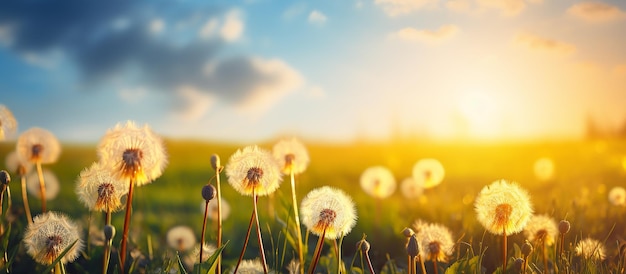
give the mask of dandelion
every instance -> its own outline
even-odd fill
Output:
[[[52,264],[64,250],[68,249],[68,251],[60,261],[61,265],[73,261],[79,257],[83,246],[78,225],[63,215],[55,212],[47,212],[35,217],[32,223],[27,226],[24,235],[24,244],[26,248],[26,252],[37,262],[41,264],[48,265]]]
[[[204,207],[203,223],[202,228],[200,243],[204,243],[205,239],[207,216],[209,213],[209,209],[208,211],[209,205],[211,200],[215,198],[216,190],[217,189],[210,184],[207,184],[202,187],[201,194],[204,200],[205,200]],[[199,258],[203,257],[203,249],[199,249]],[[221,235],[218,235],[218,242],[222,241],[221,240]],[[218,232],[222,232],[220,230],[221,228],[218,223]],[[218,215],[220,214],[219,210],[217,211]]]
[[[16,144],[16,150],[20,159],[36,164],[39,184],[39,196],[42,197],[42,212],[46,212],[46,195],[45,180],[42,171],[41,164],[48,164],[56,162],[61,152],[61,147],[59,142],[55,136],[47,130],[35,127],[23,132],[19,137]]]
[[[533,170],[535,175],[538,180],[543,181],[547,181],[553,177],[554,173],[554,162],[549,158],[545,157],[537,159],[534,163],[533,168]]]
[[[175,226],[177,227],[170,228],[167,233],[166,238],[168,245],[172,248],[180,252],[186,251],[192,249],[196,243],[196,239],[195,235],[193,231],[190,227],[186,226]]]
[[[207,213],[211,219],[218,221],[216,222],[217,230],[217,248],[220,248],[222,244],[222,220],[226,218],[230,212],[230,208],[228,204],[222,199],[221,192],[221,177],[220,175],[224,168],[221,164],[221,160],[218,154],[213,154],[210,158],[211,167],[215,170],[216,185],[217,203],[209,203],[205,196],[204,211],[205,216],[203,222],[206,222]],[[220,252],[217,259],[216,274],[222,274],[221,265],[221,261],[222,257]],[[201,242],[204,242],[204,235],[206,226],[204,224],[203,227],[202,238]],[[200,251],[200,257],[202,257],[202,251]]]
[[[76,187],[76,193],[80,201],[88,208],[92,211],[101,211],[109,213],[117,211],[121,209],[122,205],[121,198],[128,193],[128,184],[114,177],[110,170],[104,168],[102,164],[95,162],[90,167],[85,169],[80,173]]]
[[[557,225],[554,219],[546,215],[533,215],[528,222],[524,229],[525,236],[528,240],[536,245],[540,244],[541,246],[542,253],[544,265],[544,269],[547,271],[548,267],[547,258],[547,253],[546,246],[552,246],[554,243],[558,233]]]
[[[288,273],[291,274],[293,274],[300,273],[301,269],[301,264],[298,260],[294,259],[292,259],[289,263],[286,268]]]
[[[308,193],[302,201],[301,206],[302,223],[314,234],[319,236],[318,242],[315,250],[312,263],[309,268],[309,274],[314,271],[320,255],[324,239],[335,239],[347,235],[352,229],[356,223],[356,210],[351,198],[341,190],[326,186],[312,190]],[[338,262],[341,262],[341,252],[339,245],[338,256]]]
[[[393,194],[396,188],[396,182],[392,172],[388,168],[381,166],[368,167],[361,175],[360,178],[360,184],[362,189],[369,195],[376,198],[383,199],[388,197]]]
[[[60,192],[60,184],[58,179],[56,175],[51,171],[45,168],[42,172],[42,177],[44,180],[44,186],[46,190],[45,201],[54,200]],[[27,176],[26,180],[26,184],[27,192],[29,193],[38,199],[42,200],[42,198],[40,190],[40,186],[38,180],[38,175],[33,173]]]
[[[575,249],[576,254],[586,259],[597,260],[603,260],[606,256],[606,251],[604,245],[600,241],[590,238],[586,238],[578,242]]]
[[[16,130],[18,125],[16,120],[12,113],[6,106],[2,105],[0,105],[0,141],[5,140],[6,136],[9,135],[14,134]]]
[[[401,191],[405,198],[409,199],[413,199],[418,197],[422,195],[424,190],[423,184],[422,186],[421,184],[422,182],[415,181],[411,176],[410,178],[406,178],[401,182],[400,187]]]
[[[215,245],[210,244],[206,243],[203,244],[197,243],[189,253],[183,259],[186,267],[193,270],[194,265],[206,261],[214,254],[217,249]]]
[[[222,198],[221,205],[221,209],[222,213],[221,216],[222,220],[227,219],[229,216],[231,211],[231,207],[227,200],[223,199]],[[209,203],[208,209],[208,218],[212,220],[216,221],[218,220],[218,216],[217,203]],[[201,204],[202,211],[204,212],[205,208],[205,201],[202,201]]]
[[[622,187],[616,186],[618,187],[614,187],[609,191],[608,195],[608,199],[611,204],[615,206],[626,206],[626,190]]]
[[[507,246],[506,242],[507,234],[511,234],[519,232],[522,230],[532,215],[533,210],[528,193],[516,184],[503,180],[498,180],[489,185],[484,187],[476,198],[475,205],[478,221],[491,233],[497,235],[503,235],[503,269],[506,269],[507,259],[506,252]]]
[[[253,274],[268,273],[265,269],[263,264],[262,263],[259,259],[254,259],[256,260],[243,260],[237,270],[237,268],[236,268],[229,273],[233,274],[235,273],[244,274]]]
[[[309,162],[309,157],[308,152],[305,146],[299,142],[296,138],[294,138],[287,140],[282,140],[275,144],[273,148],[273,155],[277,162],[283,174],[290,176],[292,201],[296,230],[299,261],[304,261],[304,257],[302,237],[297,198],[296,199],[295,176],[296,174],[300,174],[306,170]],[[304,272],[302,268],[300,272]]]
[[[565,234],[568,233],[571,227],[570,222],[566,220],[561,220],[558,225],[559,234],[560,238],[560,242],[558,250],[559,257],[562,253],[564,248],[564,242]]]
[[[275,191],[279,186],[281,180],[279,167],[272,155],[268,152],[256,146],[248,146],[238,150],[230,157],[228,165],[226,167],[226,172],[229,184],[237,191],[241,194],[247,196],[252,196],[254,206],[246,238],[239,260],[235,268],[235,272],[237,272],[247,245],[253,220],[256,220],[257,233],[262,262],[265,271],[267,268],[261,233],[261,229],[259,224],[257,204],[258,196],[263,196],[268,195]]]
[[[26,175],[31,171],[33,167],[32,163],[19,157],[17,151],[11,151],[7,156],[5,162],[7,167],[9,171],[20,176],[22,197],[24,209],[27,219],[28,223],[32,223],[32,217],[28,200],[27,190],[26,183]]]
[[[413,167],[412,171],[412,175],[414,180],[422,185],[425,189],[429,189],[434,187],[438,185],[443,181],[445,174],[445,170],[442,164],[438,160],[430,158],[426,158],[418,161]]]
[[[128,234],[133,197],[134,185],[140,186],[151,182],[161,175],[167,163],[167,156],[161,138],[154,134],[150,128],[146,125],[141,128],[137,127],[133,121],[127,121],[124,125],[118,124],[113,128],[108,130],[103,137],[98,145],[97,151],[100,161],[104,168],[110,170],[114,177],[120,180],[128,180],[128,192],[122,239],[120,246],[120,265],[123,273],[126,260],[126,249],[128,238]]]
[[[370,273],[375,274],[375,272],[373,268],[369,254],[370,246],[371,248],[370,243],[364,238],[357,242],[356,246],[357,250],[361,253],[361,257],[364,253],[365,255],[365,257],[368,264],[368,267],[370,271]]]
[[[436,264],[437,261],[446,262],[448,256],[452,255],[454,248],[454,242],[452,239],[452,234],[448,228],[440,224],[427,224],[429,225],[422,226],[417,233],[417,237],[420,243],[420,253],[423,254],[425,260],[431,260]]]

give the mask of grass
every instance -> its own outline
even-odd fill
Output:
[[[565,218],[571,222],[572,228],[565,241],[573,245],[579,239],[589,236],[606,241],[608,260],[595,269],[607,274],[610,261],[616,259],[619,244],[623,244],[626,238],[626,208],[608,204],[607,193],[614,186],[626,186],[626,140],[593,141],[476,144],[428,143],[404,143],[382,144],[360,143],[341,145],[306,143],[311,159],[309,169],[297,177],[297,195],[300,200],[313,188],[328,185],[342,189],[351,195],[357,206],[358,224],[344,240],[343,253],[347,264],[358,254],[355,245],[365,233],[371,245],[370,255],[374,269],[379,272],[383,269],[406,269],[405,237],[400,233],[417,219],[444,224],[453,231],[456,240],[470,244],[461,244],[450,263],[460,260],[471,245],[474,252],[479,252],[481,243],[487,247],[482,264],[489,273],[502,263],[498,251],[500,238],[487,234],[476,220],[473,205],[474,198],[483,186],[499,179],[516,181],[531,194],[536,213],[548,214],[558,221]],[[222,159],[222,164],[226,165],[231,154],[245,145],[168,140],[166,146],[169,156],[169,163],[163,175],[151,184],[137,188],[135,195],[131,244],[136,245],[148,258],[148,241],[152,246],[154,254],[149,269],[167,268],[174,253],[165,243],[165,235],[168,229],[176,225],[189,225],[200,239],[203,204],[201,189],[215,174],[210,165],[210,156],[216,152]],[[435,158],[441,161],[446,170],[444,182],[438,187],[428,190],[419,199],[407,200],[398,191],[383,201],[383,216],[375,216],[375,201],[360,189],[359,178],[364,169],[374,165],[384,165],[392,170],[398,182],[410,176],[413,164],[421,158]],[[63,144],[62,154],[57,163],[43,167],[55,172],[61,183],[61,192],[57,198],[48,202],[49,210],[63,212],[87,226],[89,211],[80,204],[74,192],[75,183],[79,172],[97,160],[95,144]],[[252,208],[252,199],[242,197],[228,185],[226,176],[222,175],[223,198],[231,204],[231,214],[224,222],[224,241],[230,242],[223,252],[225,269],[236,263]],[[285,235],[281,233],[280,221],[270,220],[269,197],[260,197],[259,204],[261,226],[265,235],[271,233],[272,242],[265,236],[269,266],[279,266],[281,272],[297,252],[290,246],[284,247]],[[289,216],[290,194],[289,178],[285,177],[274,198],[276,217],[286,221]],[[92,247],[90,260],[82,256],[77,262],[66,265],[69,273],[99,272],[101,258],[97,247]],[[533,162],[541,157],[550,157],[556,165],[555,177],[548,182],[538,182],[533,173]],[[20,248],[12,265],[14,272],[31,272],[44,269],[36,264]],[[21,215],[13,227],[9,248],[19,246],[20,233],[24,230],[25,217]],[[18,178],[14,175],[11,187],[14,208],[22,208]],[[255,241],[251,239],[245,258],[256,258],[258,254]],[[519,233],[509,237],[510,247],[523,245],[523,235]],[[208,222],[207,241],[216,242],[215,223]],[[113,224],[120,232],[124,212],[113,213]],[[14,149],[14,143],[1,143],[0,158]],[[31,196],[30,204],[34,216],[40,212],[40,202]],[[311,235],[308,239],[308,254],[312,254],[317,238]],[[93,214],[93,225],[103,224],[101,215]],[[272,142],[258,145],[271,150]],[[118,234],[113,243],[114,248],[119,245],[120,239]],[[536,263],[541,270],[543,264],[537,256]],[[380,218],[380,227],[375,224],[375,218]]]

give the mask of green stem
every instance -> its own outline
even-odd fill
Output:
[[[30,224],[33,222],[33,221],[29,205],[27,191],[26,184],[26,180],[25,176],[21,176],[21,184],[22,194],[23,204],[27,219],[29,225]]]
[[[42,209],[42,213],[46,213],[46,193],[44,177],[43,175],[41,163],[40,161],[37,161],[36,164],[39,181],[40,189],[40,194]]]
[[[259,222],[258,213],[257,203],[258,201],[258,196],[254,193],[254,189],[253,188],[254,208],[257,231],[257,235],[261,257],[262,262],[264,271],[265,274],[269,273],[268,272],[265,253],[262,238],[261,230]]]
[[[314,253],[311,265],[309,267],[308,274],[313,274],[315,270],[315,268],[319,260],[321,253],[326,231],[326,228],[324,228],[322,234],[318,239]]]
[[[120,250],[120,261],[121,273],[125,273],[126,251],[127,247],[129,227],[131,219],[132,202],[134,190],[134,182],[132,178],[129,181],[130,185],[129,186],[129,190],[126,203],[126,209],[123,230],[121,245]]]
[[[217,199],[217,249],[221,248],[222,242],[222,207],[221,203],[222,201],[221,197],[220,178],[221,167],[217,167],[216,174]],[[221,274],[221,264],[222,256],[220,252],[217,259],[216,274]]]
[[[304,274],[304,255],[303,248],[301,227],[299,217],[299,213],[297,201],[296,197],[295,178],[293,167],[290,172],[291,186],[292,196],[292,200],[294,212],[294,218],[296,226],[296,230],[298,243],[298,252],[300,263],[300,272]]]

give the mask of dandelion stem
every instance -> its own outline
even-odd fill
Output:
[[[336,241],[335,239],[335,243],[337,247],[337,273],[342,273],[342,269],[343,264],[342,259],[342,251],[343,235],[342,235],[339,241],[339,242],[338,246]],[[368,260],[369,262],[369,257]]]
[[[28,223],[29,224],[31,224],[33,222],[31,213],[29,205],[27,192],[26,185],[26,180],[25,176],[22,175],[21,178],[21,184],[22,194],[23,204],[27,219]]]
[[[422,274],[426,274],[427,273],[426,270],[424,261],[421,257],[421,254],[417,256],[417,258],[420,262]]]
[[[434,274],[438,274],[438,270],[437,259],[436,256],[434,259],[433,257],[432,263],[433,261]]]
[[[120,273],[125,273],[126,250],[127,246],[129,226],[130,224],[130,219],[132,204],[134,185],[135,183],[132,177],[129,181],[129,191],[127,196],[126,207],[125,217],[124,221],[122,239],[120,249],[120,265],[122,272]]]
[[[221,248],[222,242],[222,213],[221,198],[220,177],[220,173],[223,167],[218,166],[216,169],[216,179],[217,201],[217,249]],[[221,274],[221,259],[222,257],[220,252],[217,259],[216,274]]]
[[[324,227],[324,228],[321,235],[318,239],[312,260],[312,262],[310,266],[309,267],[308,274],[313,274],[315,270],[315,268],[319,260],[319,259],[324,241],[326,231],[326,227]]]
[[[254,219],[255,219],[256,211],[253,210],[249,224],[247,231],[247,232],[243,247],[239,257],[238,261],[234,270],[233,273],[237,273],[237,271],[242,260],[249,240],[251,229]]]
[[[413,274],[415,271],[415,267],[413,258],[409,255],[407,255],[407,260],[408,274]]]
[[[373,274],[375,274],[375,272],[369,256],[369,252],[365,252],[366,258],[367,264],[368,262],[369,271]]]
[[[542,239],[542,248],[544,268],[544,273],[549,273],[548,267],[547,254],[547,250],[544,239],[543,241]]]
[[[203,245],[205,240],[206,226],[208,214],[208,211],[209,201],[206,201],[205,204],[204,216],[203,220],[203,224],[202,228],[200,244],[199,257],[199,262],[202,263],[203,253],[203,249],[204,251]],[[198,269],[198,274],[200,271],[200,266]]]
[[[42,170],[41,161],[37,161],[36,164],[39,181],[40,189],[40,194],[42,210],[42,214],[46,212],[46,196],[45,183]]]
[[[111,249],[112,239],[106,239],[104,252],[103,267],[103,272],[101,273],[105,274],[107,273],[110,260],[110,255]],[[107,206],[107,210],[105,214],[105,226],[111,224],[111,211],[108,207],[108,204]]]
[[[299,217],[297,201],[296,196],[295,181],[295,177],[293,167],[290,172],[291,183],[292,199],[293,206],[294,212],[294,218],[296,226],[296,230],[298,243],[298,252],[300,263],[300,273],[304,273],[304,257],[303,248],[301,227]]]
[[[503,266],[502,273],[506,273],[507,265],[507,239],[506,228],[503,228],[503,246],[502,250]]]
[[[254,209],[255,215],[254,213],[256,223],[258,240],[259,244],[259,248],[261,256],[264,272],[266,274],[268,273],[266,259],[262,238],[261,230],[258,217],[258,210],[257,205],[258,201],[258,197],[255,193],[255,189],[253,189],[254,205]]]

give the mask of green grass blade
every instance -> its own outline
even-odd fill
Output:
[[[78,239],[76,240],[63,250],[63,252],[42,272],[40,273],[45,274],[46,274],[50,273],[57,263],[60,263],[61,260],[71,249],[78,241]]]

